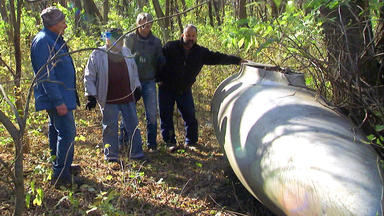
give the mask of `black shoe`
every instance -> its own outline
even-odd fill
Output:
[[[177,149],[177,148],[176,144],[172,143],[167,143],[166,146],[168,152],[172,153],[176,151]]]
[[[85,183],[79,178],[73,175],[71,179],[67,179],[61,178],[60,179],[54,178],[51,180],[51,185],[55,187],[56,189],[60,189],[62,187],[69,189],[73,188],[73,187],[77,188],[81,188],[79,187]]]
[[[80,174],[82,169],[81,169],[80,165],[76,164],[72,164],[70,168],[69,167],[70,174],[74,175],[75,176],[79,175]]]

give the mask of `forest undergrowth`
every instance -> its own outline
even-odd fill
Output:
[[[26,215],[273,215],[255,199],[246,190],[237,179],[230,167],[215,137],[212,125],[210,121],[211,117],[209,106],[197,103],[197,107],[200,126],[199,135],[199,147],[195,149],[188,149],[180,148],[174,153],[168,153],[158,132],[159,151],[155,153],[148,153],[144,144],[143,147],[150,162],[139,162],[128,159],[126,150],[122,151],[120,168],[116,170],[108,163],[103,160],[102,143],[101,115],[99,110],[87,111],[81,106],[75,113],[77,128],[74,163],[80,165],[82,169],[80,176],[87,183],[78,190],[59,190],[52,187],[50,182],[51,170],[50,155],[47,136],[48,130],[48,116],[43,112],[33,114],[36,121],[31,123],[28,136],[29,146],[25,153],[25,173],[27,197],[30,197]],[[3,215],[12,215],[14,203],[11,185],[0,182],[0,210]],[[182,145],[184,137],[183,122],[178,114],[175,118],[177,142]],[[12,160],[13,145],[10,143],[0,149],[1,158]],[[145,144],[144,114],[142,109],[143,105],[141,100],[138,105],[141,133]],[[200,97],[198,101],[210,101]]]

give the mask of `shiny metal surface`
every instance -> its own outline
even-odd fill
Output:
[[[239,179],[249,192],[278,215],[356,215],[360,216],[383,215],[382,205],[383,183],[379,166],[379,157],[371,147],[362,142],[364,137],[349,120],[326,106],[324,102],[313,92],[305,88],[304,77],[299,74],[287,74],[259,69],[252,64],[242,66],[240,72],[226,79],[216,90],[212,102],[213,123],[218,141],[223,147],[230,164]]]

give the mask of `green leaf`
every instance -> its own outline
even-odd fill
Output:
[[[113,177],[110,175],[109,175],[105,178],[108,180],[112,180]]]
[[[383,129],[384,131],[384,125],[376,125],[375,127],[375,131],[378,132],[382,131]]]
[[[371,134],[367,136],[367,139],[371,141],[376,138],[373,134]]]
[[[280,5],[281,4],[281,0],[274,0],[274,2],[277,7],[277,9]]]
[[[339,5],[339,1],[337,0],[333,0],[335,1],[331,1],[328,5],[329,8],[332,9],[333,9]]]
[[[35,191],[35,180],[32,180],[30,187],[31,185],[31,190],[33,194]]]
[[[196,166],[201,168],[202,166],[202,164],[197,162],[196,163],[195,162]]]
[[[39,188],[36,190],[37,192],[35,199],[33,200],[33,204],[39,206],[41,206],[42,202],[43,194],[43,190],[40,188]]]
[[[30,207],[30,203],[31,195],[30,193],[27,193],[25,198],[26,206],[28,209]]]
[[[241,38],[239,42],[238,43],[238,47],[241,48],[244,44],[245,38]]]
[[[76,136],[75,139],[75,141],[81,141],[85,142],[86,140],[85,136],[81,135],[80,136]]]

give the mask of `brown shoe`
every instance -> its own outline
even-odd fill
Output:
[[[121,166],[120,161],[115,159],[111,159],[107,160],[108,162],[108,166],[113,170],[120,170]]]

